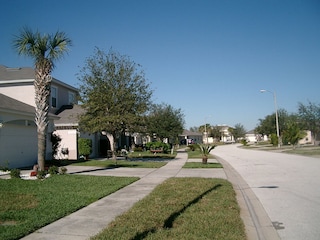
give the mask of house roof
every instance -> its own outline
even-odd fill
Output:
[[[248,134],[255,134],[255,132],[253,128],[252,130],[251,130],[245,133]]]
[[[34,116],[35,114],[35,107],[32,106],[5,95],[0,93],[0,103],[1,101],[0,110],[7,112],[16,113],[29,115],[30,116]],[[49,117],[52,118],[56,118],[58,117],[54,115],[49,113]]]
[[[30,67],[10,68],[3,65],[0,65],[0,84],[27,84],[25,83],[30,84],[34,82],[35,74],[35,73],[34,69]],[[61,85],[65,87],[74,91],[78,92],[78,89],[55,78],[52,78],[52,83],[55,84]]]
[[[1,101],[0,109],[6,110],[9,111],[13,111],[21,113],[26,113],[34,115],[35,113],[35,108],[32,106],[9,97],[5,95],[0,93],[0,103]]]
[[[55,125],[58,126],[71,126],[69,125],[77,126],[79,121],[79,115],[81,115],[85,110],[79,105],[64,105],[58,110],[56,114],[60,117],[60,119],[55,121]]]
[[[0,65],[0,79],[3,80],[8,80],[27,79],[34,79],[35,75],[34,69],[29,67],[17,68],[10,68],[3,65]]]
[[[202,136],[202,133],[189,131],[190,130],[183,130],[183,133],[179,136]]]

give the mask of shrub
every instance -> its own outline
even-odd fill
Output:
[[[49,166],[48,172],[50,175],[54,175],[59,173],[59,170],[57,166],[51,166],[50,168]]]
[[[9,167],[9,161],[6,161],[6,162],[5,166],[0,165],[0,170],[5,171],[9,171],[10,170]]]
[[[79,138],[78,141],[78,149],[80,157],[82,155],[87,157],[88,156],[92,153],[92,140],[90,139],[83,138]]]
[[[62,174],[66,174],[67,170],[67,168],[65,167],[60,167],[59,172],[59,174],[64,175]]]
[[[192,144],[188,145],[188,146],[191,151],[195,151],[195,150],[197,146],[193,144]]]
[[[158,149],[162,149],[164,153],[168,153],[169,149],[170,149],[170,145],[166,143],[158,141],[156,142],[148,142],[146,145],[147,150],[153,149],[154,150]]]
[[[47,171],[43,170],[41,170],[37,172],[37,179],[44,179],[47,173]]]
[[[248,145],[248,141],[246,139],[242,139],[241,141],[241,145],[242,143],[245,147],[246,146]]]
[[[134,152],[142,152],[143,150],[143,148],[139,146],[140,147],[135,147],[134,150]]]
[[[274,133],[272,133],[270,138],[270,142],[273,146],[277,146],[278,144],[278,138],[276,134]]]
[[[12,178],[20,178],[20,170],[18,169],[12,169],[10,172],[11,179]]]

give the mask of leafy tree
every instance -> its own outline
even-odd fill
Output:
[[[238,123],[233,127],[235,128],[229,128],[229,131],[233,136],[236,141],[237,139],[245,137],[246,130],[245,129],[243,125],[239,123]]]
[[[301,104],[303,103],[298,103],[298,114],[300,118],[302,124],[306,130],[310,130],[312,134],[314,145],[315,145],[317,137],[320,131],[320,104],[313,103],[309,101],[307,105]]]
[[[35,111],[36,113],[35,122],[37,126],[38,144],[38,164],[41,171],[44,170],[45,163],[46,137],[48,122],[49,100],[51,86],[51,77],[50,75],[54,67],[54,62],[59,59],[68,51],[68,47],[71,46],[71,41],[64,32],[57,31],[55,34],[49,35],[45,34],[41,35],[38,31],[34,32],[26,27],[22,29],[19,35],[14,37],[13,44],[19,55],[25,55],[33,58],[35,65],[35,79],[34,83],[35,91]]]
[[[268,115],[263,119],[259,119],[259,125],[255,128],[255,132],[265,135],[271,135],[272,133],[276,133],[276,120],[275,113]],[[281,132],[285,129],[285,123],[288,119],[289,115],[286,110],[282,109],[279,109],[278,114],[279,118],[279,125],[280,134],[281,136]]]
[[[176,140],[183,131],[184,125],[184,115],[180,109],[175,109],[170,105],[162,103],[163,104],[153,104],[148,115],[146,124],[148,133],[151,134],[155,134],[159,140],[163,140],[164,138],[168,138],[170,142],[170,140]]]
[[[299,140],[304,138],[306,136],[306,132],[301,130],[298,123],[295,121],[289,121],[286,128],[283,132],[283,141],[293,146],[294,149],[297,144],[298,144]]]
[[[110,142],[114,160],[115,158],[116,141],[124,132],[131,132],[140,131],[144,123],[145,114],[151,103],[151,98],[152,92],[139,65],[134,62],[128,57],[120,54],[111,50],[107,53],[97,48],[96,48],[93,56],[86,59],[85,65],[81,70],[78,77],[81,82],[80,91],[80,99],[83,104],[83,108],[86,110],[84,114],[80,116],[80,127],[84,130],[90,133],[105,131]]]
[[[199,130],[199,128],[195,126],[194,127],[190,127],[189,130],[189,131],[194,132],[198,132]]]
[[[214,138],[216,139],[220,139],[221,135],[221,129],[222,127],[217,125],[215,126],[211,126],[209,136]]]
[[[211,125],[208,123],[205,124],[200,126],[199,125],[198,131],[199,129],[199,132],[203,133],[207,132],[209,136],[210,128],[211,130]]]

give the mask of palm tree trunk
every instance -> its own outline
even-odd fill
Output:
[[[38,164],[39,170],[43,171],[45,168],[45,163],[46,143],[46,134],[43,132],[38,132]]]
[[[35,121],[37,126],[38,140],[38,160],[39,170],[44,170],[45,168],[46,141],[47,129],[48,124],[49,102],[50,90],[51,76],[50,76],[52,64],[45,59],[36,64],[35,73],[35,79],[34,83],[35,91],[35,103],[36,107],[35,108],[36,114]]]

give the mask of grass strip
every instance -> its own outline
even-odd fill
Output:
[[[173,154],[167,153],[155,153],[157,154],[152,153],[149,151],[143,151],[141,152],[131,152],[128,154],[128,158],[132,160],[139,159],[152,159],[160,161],[162,160],[166,160],[173,159],[176,157],[177,153],[178,152],[174,151]]]
[[[117,168],[121,167],[136,168],[159,168],[167,164],[167,161],[139,161],[119,160],[115,160],[117,161],[110,159],[106,160],[90,160],[71,164],[71,165],[80,166],[93,166],[109,168]]]
[[[98,200],[139,179],[135,177],[118,177],[96,176],[70,175],[58,175],[42,180],[32,180],[10,179],[8,180],[0,179],[0,239],[7,240],[18,239],[40,228]]]
[[[186,162],[184,166],[182,167],[185,168],[223,168],[223,166],[219,163],[210,163],[204,164],[201,162]]]
[[[319,157],[320,155],[320,148],[309,149],[307,148],[295,148],[297,149],[292,149],[284,151],[285,153],[296,154],[304,156],[309,156],[314,157],[312,156]]]
[[[155,188],[153,192],[143,199],[135,204],[130,210],[118,217],[105,229],[99,234],[91,239],[93,240],[110,239],[128,240],[149,239],[157,240],[168,239],[182,240],[191,239],[215,239],[242,240],[246,239],[245,228],[240,216],[240,212],[232,185],[227,181],[223,179],[183,178],[171,178]]]
[[[189,159],[198,158],[202,158],[202,154],[199,149],[196,149],[193,151],[189,149],[187,149],[188,157]],[[209,154],[208,157],[209,159],[213,159],[215,157],[211,154]]]

